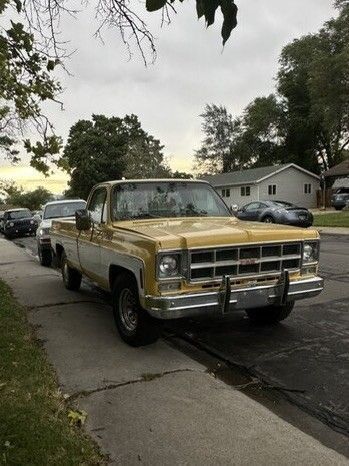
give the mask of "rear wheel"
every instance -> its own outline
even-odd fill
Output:
[[[139,302],[138,289],[137,284],[134,278],[131,274],[122,274],[115,279],[112,295],[113,301],[113,312],[116,325],[122,339],[129,345],[136,347],[148,345],[156,342],[160,335],[160,322],[150,316],[146,310],[142,309]]]
[[[275,324],[284,320],[289,316],[292,311],[294,307],[295,302],[290,302],[286,304],[278,306],[268,306],[263,308],[259,308],[247,309],[246,312],[251,322],[261,325],[268,325]]]
[[[275,221],[273,217],[271,216],[265,216],[262,221],[265,223],[275,223]]]
[[[44,249],[39,246],[38,247],[38,254],[39,260],[41,265],[46,267],[50,267],[52,262],[52,254],[50,250],[48,249]]]
[[[69,290],[78,291],[81,285],[82,277],[82,276],[80,272],[73,268],[68,265],[66,254],[63,252],[61,259],[61,265],[63,281],[66,288]]]

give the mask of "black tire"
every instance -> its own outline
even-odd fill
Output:
[[[275,223],[275,221],[273,217],[269,215],[265,216],[262,220],[262,222],[267,223]]]
[[[337,206],[335,206],[335,210],[339,211],[343,209],[343,207]]]
[[[156,342],[160,335],[161,330],[159,321],[153,318],[140,306],[137,283],[132,275],[125,273],[117,277],[114,283],[112,293],[113,313],[117,329],[123,341],[134,347],[138,347],[148,345]],[[124,308],[128,305],[129,309]]]
[[[52,255],[51,251],[47,249],[42,249],[39,245],[38,247],[38,254],[39,260],[41,265],[46,267],[50,267],[52,263]]]
[[[286,304],[278,306],[268,306],[263,308],[259,308],[247,309],[246,312],[250,320],[254,323],[260,325],[270,325],[278,323],[284,320],[289,316],[292,311],[294,307],[295,302],[290,302]]]
[[[82,279],[82,275],[80,272],[73,268],[68,265],[67,258],[65,252],[63,252],[61,259],[61,264],[62,276],[65,287],[69,290],[76,291],[80,289]]]

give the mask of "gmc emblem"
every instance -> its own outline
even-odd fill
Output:
[[[239,264],[242,265],[247,265],[256,264],[257,260],[255,259],[241,259],[240,261],[239,259]]]

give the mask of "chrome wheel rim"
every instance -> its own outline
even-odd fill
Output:
[[[126,288],[121,291],[119,298],[119,309],[120,317],[124,327],[127,331],[131,332],[135,331],[137,327],[138,319],[136,311],[136,302],[135,298],[133,294],[129,289]]]

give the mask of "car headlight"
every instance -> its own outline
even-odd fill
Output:
[[[303,264],[317,262],[319,258],[319,242],[306,242],[305,244],[304,242],[303,253]]]
[[[177,276],[179,275],[180,263],[180,255],[178,254],[168,254],[164,255],[159,258],[158,267],[159,278],[168,278],[172,277]]]
[[[8,225],[10,226],[8,227],[14,227],[14,223],[12,222],[11,221]]]
[[[40,236],[49,235],[50,230],[47,226],[46,228],[41,228],[39,232],[39,234]]]

